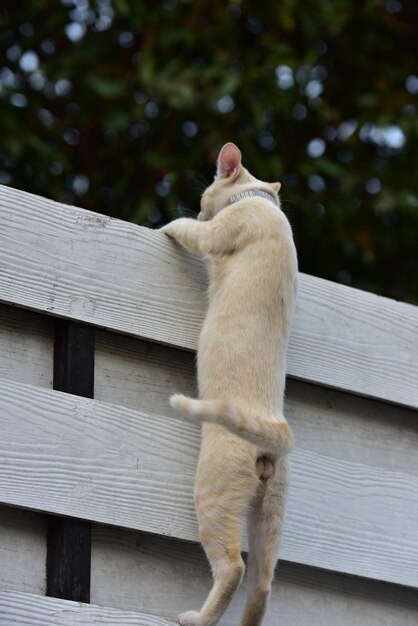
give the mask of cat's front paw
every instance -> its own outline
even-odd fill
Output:
[[[159,229],[159,233],[160,232],[168,236],[173,237],[173,230],[171,226],[172,223],[170,223]]]
[[[177,233],[185,228],[193,221],[188,218],[180,218],[173,221],[162,227],[159,231],[171,237],[175,237],[176,233]]]
[[[200,614],[196,611],[188,611],[178,616],[178,623],[181,626],[202,626],[202,622],[200,619]]]

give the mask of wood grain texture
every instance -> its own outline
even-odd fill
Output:
[[[0,591],[0,616],[1,624],[7,625],[12,624],[19,626],[99,626],[103,625],[114,626],[171,626],[176,625],[174,621],[147,614],[141,614],[123,610],[74,602],[55,598],[45,597],[19,592]]]
[[[200,546],[125,530],[96,526],[93,531],[92,554],[92,602],[158,614],[171,618],[188,608],[198,608],[210,587],[211,576],[208,564]],[[415,626],[418,614],[418,598],[415,590],[322,571],[280,561],[277,568],[269,606],[264,626],[398,626]],[[243,606],[247,581],[246,578],[221,622],[221,626],[237,626]]]
[[[0,187],[0,297],[3,302],[82,321],[120,332],[187,349],[195,350],[205,308],[205,273],[201,261],[183,252],[160,233],[5,187]],[[418,363],[415,357],[418,347],[418,308],[310,276],[300,275],[300,292],[289,350],[288,373],[297,378],[413,407],[418,407]]]
[[[198,540],[192,495],[194,472],[199,442],[198,428],[157,414],[144,413],[104,403],[5,381],[0,381],[0,424],[2,435],[0,446],[0,501],[13,505],[42,510],[189,540]],[[292,482],[281,555],[286,560],[411,586],[418,586],[418,477],[403,472],[366,465],[358,461],[333,458],[310,450],[298,448],[292,458]]]
[[[297,447],[328,457],[370,465],[377,469],[401,471],[418,477],[418,423],[416,411],[290,379],[286,383],[285,414],[295,432]],[[194,354],[106,331],[97,331],[96,336],[95,393],[96,399],[152,414],[165,415],[169,412],[168,398],[172,393],[179,392],[194,396],[197,392]]]
[[[53,368],[53,318],[10,306],[0,304],[0,377],[37,386],[52,388]]]
[[[25,511],[0,505],[0,590],[19,591],[41,594],[45,594],[46,531],[46,516],[29,511]],[[5,624],[1,620],[1,609],[0,612],[0,624]]]
[[[92,602],[96,605],[171,618],[186,608],[199,605],[210,585],[209,567],[199,545],[137,532],[103,526],[94,526],[92,546]],[[300,566],[280,561],[277,568],[266,625],[321,626],[332,624],[343,626],[415,626],[418,613],[418,598],[416,591],[397,586]],[[46,528],[42,515],[5,507],[0,507],[0,590],[5,591],[29,592],[43,596]],[[14,595],[16,603],[8,602],[7,614],[3,612],[4,605],[0,600],[0,624],[10,624],[9,618],[31,618],[30,626],[39,623],[33,619],[49,619],[49,614],[40,612],[39,608],[31,615],[27,613],[27,595]],[[222,622],[222,626],[236,626],[243,603],[246,584],[246,579]],[[109,624],[120,624],[110,620],[123,615],[122,610],[105,614]],[[60,608],[55,625],[66,623],[61,621],[62,614]],[[80,623],[78,615],[70,614],[74,624]],[[13,613],[20,606],[24,614]],[[1,534],[6,527],[7,535]],[[103,619],[101,614],[94,619]]]

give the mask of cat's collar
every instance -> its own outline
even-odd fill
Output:
[[[249,197],[257,196],[262,197],[271,201],[277,206],[277,201],[273,195],[265,191],[256,188],[250,189],[231,195],[228,201],[228,206],[243,199]]]

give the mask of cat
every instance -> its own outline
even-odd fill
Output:
[[[297,286],[297,258],[290,225],[280,206],[279,195],[280,183],[266,183],[255,178],[242,166],[240,149],[234,143],[226,143],[219,153],[215,180],[202,195],[198,219],[180,218],[163,227],[161,231],[189,250],[205,257],[209,272],[208,309],[199,340],[197,359],[199,400],[176,394],[170,397],[170,403],[186,419],[203,423],[201,446],[195,485],[195,501],[201,541],[211,565],[213,586],[200,611],[189,611],[178,616],[180,626],[211,626],[218,623],[243,578],[245,566],[241,554],[241,543],[244,521],[247,516],[249,548],[247,597],[240,626],[261,626],[266,609],[276,562],[283,518],[288,479],[287,456],[293,446],[293,434],[283,415],[283,403],[286,369],[286,354]]]

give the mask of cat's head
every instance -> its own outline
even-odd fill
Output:
[[[201,199],[201,210],[198,216],[199,220],[204,221],[212,219],[215,215],[228,206],[229,200],[232,196],[247,190],[256,189],[263,191],[271,195],[276,202],[278,207],[280,206],[278,193],[280,189],[280,183],[269,183],[258,180],[247,171],[243,166],[241,162],[241,153],[238,147],[232,143],[228,143],[224,145],[219,154],[217,162],[217,170],[214,181],[204,192]]]

